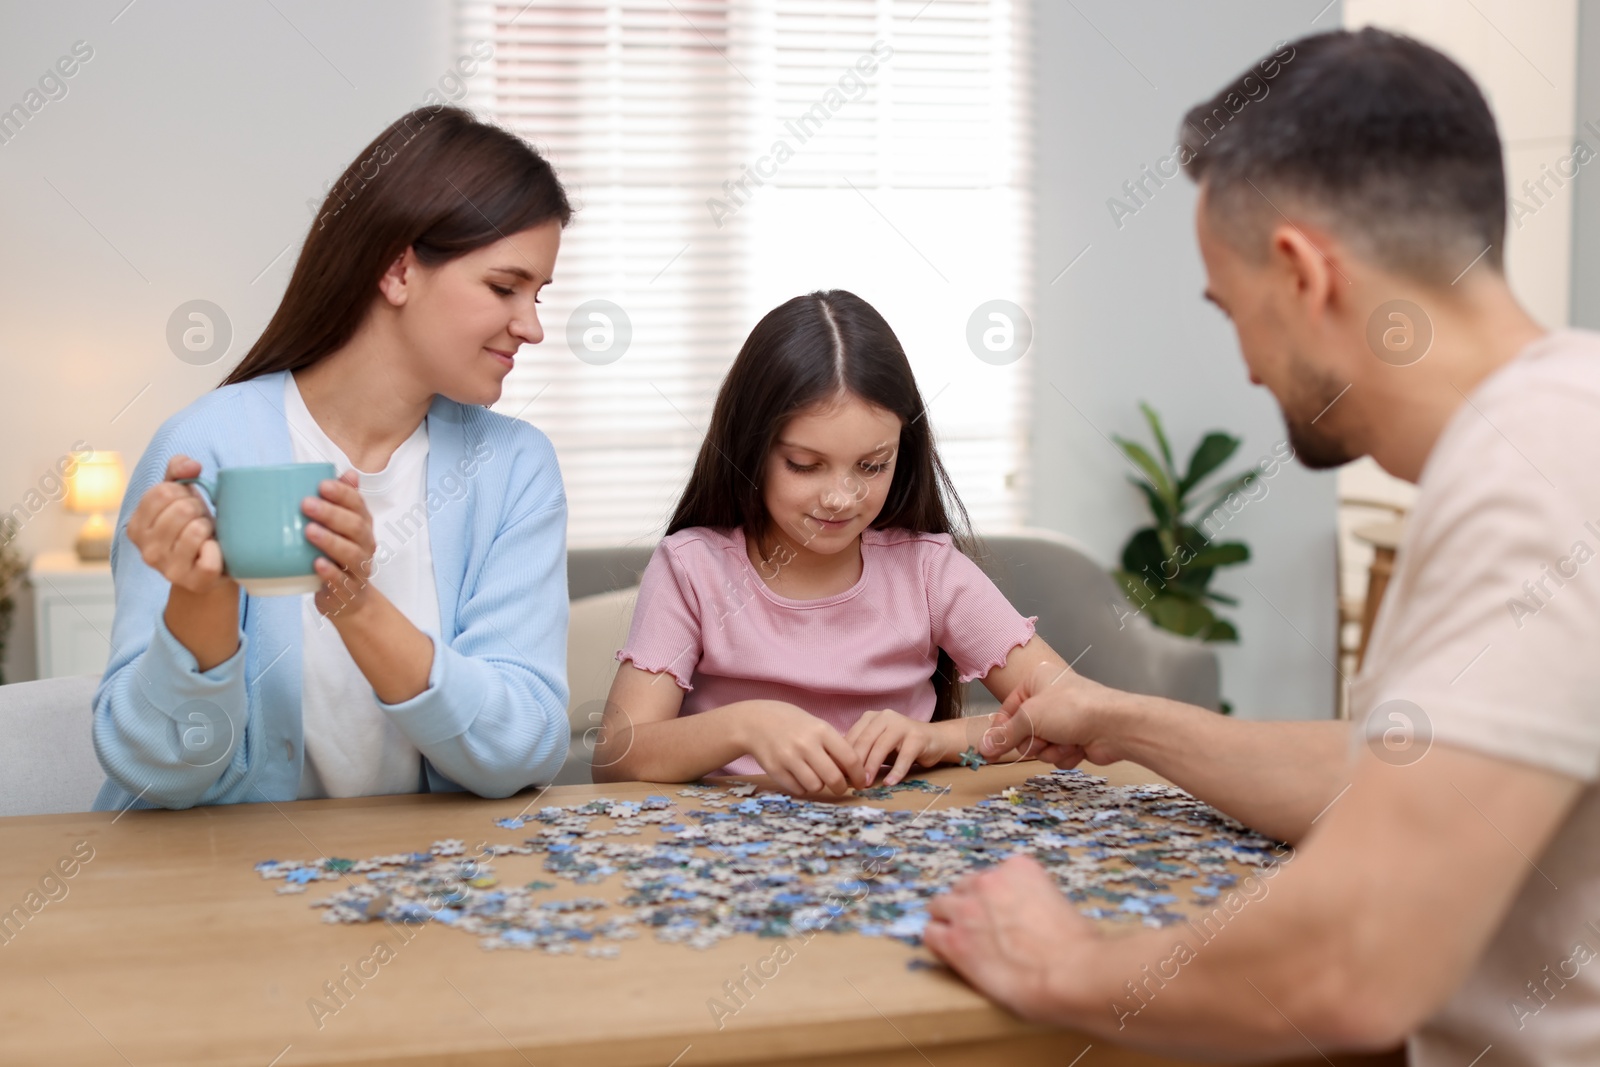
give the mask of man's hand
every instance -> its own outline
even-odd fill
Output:
[[[1560,892],[1569,892],[1550,846],[1584,784],[1556,773],[1437,742],[1414,764],[1393,766],[1363,748],[1352,784],[1316,821],[1315,832],[1274,867],[1245,876],[1227,900],[1183,927],[1098,936],[1033,860],[1017,857],[959,883],[951,892],[931,900],[924,943],[976,987],[1023,1016],[1173,1056],[1244,1054],[1256,1057],[1351,1051],[1391,1048],[1441,1008],[1499,932],[1523,933],[1546,921]],[[1128,1001],[1127,989],[1183,943],[1181,979],[1164,972],[1158,995]],[[1129,1025],[1118,1005],[1132,1008],[1138,1026]]]
[[[980,742],[979,752],[988,760],[1015,749],[1025,758],[1035,758],[1063,767],[1073,767],[1086,758],[1092,763],[1103,765],[1126,758],[1106,732],[1104,713],[1126,700],[1129,695],[1099,684],[1067,668],[1042,663],[1028,673],[1007,698]]]
[[[1061,1023],[1059,1004],[1072,999],[1057,988],[1074,967],[1075,949],[1099,936],[1090,922],[1075,911],[1045,869],[1030,857],[1014,856],[998,865],[962,879],[947,893],[934,897],[928,905],[930,920],[922,935],[925,945],[976,988],[1028,1020]]]

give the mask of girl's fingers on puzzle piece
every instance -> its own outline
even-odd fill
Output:
[[[805,755],[810,768],[819,780],[819,788],[837,794],[848,790],[849,784],[833,753],[825,747],[819,750],[808,751]]]
[[[862,750],[862,741],[873,728],[878,719],[869,711],[858,718],[844,735],[847,742],[851,743],[858,751]]]
[[[870,776],[869,781],[874,778],[895,749],[905,747],[908,740],[896,731],[884,730],[876,740],[874,746],[865,761],[864,770]]]
[[[843,736],[832,730],[827,730],[822,735],[822,745],[826,755],[831,756],[834,764],[841,769],[849,782],[865,786],[869,770],[855,748],[846,741]]]
[[[885,779],[884,785],[894,785],[903,779],[921,750],[920,742],[915,737],[906,737],[901,744],[898,757],[893,768]]]
[[[806,760],[802,752],[792,757],[791,761],[785,764],[785,768],[798,787],[802,795],[821,791],[822,785],[821,780]]]
[[[864,752],[871,746],[863,742],[868,738],[877,736],[892,719],[893,713],[888,710],[868,710],[857,719],[845,736],[847,740],[852,742],[858,752]]]

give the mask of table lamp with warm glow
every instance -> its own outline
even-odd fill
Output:
[[[68,479],[65,506],[70,512],[90,515],[74,544],[79,560],[92,561],[109,559],[113,530],[104,517],[104,512],[119,509],[125,485],[125,476],[120,454],[116,452],[97,451],[79,454],[77,466]]]

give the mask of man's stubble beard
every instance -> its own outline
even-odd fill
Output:
[[[1330,375],[1296,362],[1292,374],[1292,383],[1296,412],[1292,414],[1284,404],[1280,404],[1288,439],[1296,457],[1307,469],[1320,470],[1341,466],[1360,456],[1358,451],[1331,427],[1336,424],[1333,407],[1350,385]]]

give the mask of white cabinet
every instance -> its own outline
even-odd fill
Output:
[[[108,562],[83,562],[71,551],[38,553],[27,572],[34,593],[38,674],[41,679],[84,674],[102,675],[108,661],[115,604],[111,570]]]

